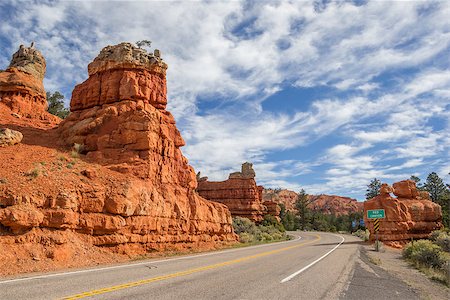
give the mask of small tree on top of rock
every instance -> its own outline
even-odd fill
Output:
[[[69,113],[68,109],[64,107],[64,96],[59,92],[57,91],[53,93],[47,92],[48,112],[59,117],[63,119],[67,117]]]
[[[381,181],[376,178],[375,178],[367,185],[367,189],[366,198],[367,200],[379,195],[381,186]]]
[[[137,47],[142,48],[146,48],[144,47],[150,48],[151,46],[151,44],[152,42],[148,40],[141,40],[136,42]]]

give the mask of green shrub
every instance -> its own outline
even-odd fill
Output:
[[[283,240],[287,240],[288,238],[281,224],[281,228],[280,225],[276,219],[274,220],[278,223],[273,224],[270,218],[266,219],[266,222],[262,221],[260,225],[257,225],[248,219],[247,218],[235,217],[233,220],[233,227],[235,232],[239,235],[241,243],[269,242]]]
[[[434,242],[433,243],[439,246],[446,252],[450,252],[450,234],[448,231],[444,230],[436,230],[438,231],[433,231],[430,236],[430,240]]]
[[[252,235],[248,233],[244,232],[240,234],[239,233],[240,242],[243,243],[253,243],[255,241],[255,237]]]
[[[258,229],[256,225],[250,220],[246,218],[239,217],[235,217],[234,219],[233,217],[233,226],[235,233],[239,235],[244,232],[248,233],[253,235],[257,233]]]
[[[410,243],[404,248],[403,253],[403,257],[407,258],[416,263],[432,267],[441,268],[445,267],[446,259],[441,250],[441,247],[428,240],[420,240],[415,242]]]

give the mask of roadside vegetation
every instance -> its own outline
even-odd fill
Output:
[[[269,215],[265,215],[263,221],[258,225],[246,218],[238,217],[233,217],[233,225],[235,233],[239,235],[240,242],[244,244],[255,244],[272,242],[279,241],[289,240],[290,238],[286,233],[284,228],[282,224],[277,221],[274,216]]]
[[[448,230],[442,230],[438,231],[434,231],[431,235],[429,240],[423,240],[413,241],[406,245],[403,251],[403,257],[406,259],[415,267],[432,279],[443,283],[450,287],[450,234]]]

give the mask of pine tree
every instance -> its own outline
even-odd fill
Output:
[[[443,180],[434,172],[433,172],[428,175],[425,185],[424,186],[425,190],[429,192],[432,201],[438,203],[441,207],[444,226],[450,229],[450,218],[449,214],[450,206],[450,191],[448,185],[444,184]]]
[[[434,172],[433,172],[428,175],[426,182],[424,186],[426,190],[430,193],[430,196],[433,202],[440,203],[440,199],[445,195],[446,191],[446,186],[441,178]]]
[[[48,112],[63,119],[67,117],[69,113],[68,109],[64,107],[64,97],[60,92],[56,91],[53,94],[49,92],[47,92],[46,97],[47,95],[48,108]]]
[[[376,178],[375,178],[366,186],[368,187],[366,191],[367,191],[366,195],[366,199],[368,200],[380,194],[381,181]]]
[[[305,230],[309,222],[310,214],[310,210],[309,206],[312,202],[312,200],[308,199],[308,196],[304,190],[302,189],[299,193],[295,204],[298,214],[299,217],[300,227],[301,230]]]

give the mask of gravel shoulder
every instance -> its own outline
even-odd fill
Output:
[[[402,259],[401,250],[388,247],[383,247],[380,252],[376,252],[373,245],[362,245],[361,251],[365,252],[370,262],[376,265],[395,277],[399,279],[408,285],[419,295],[420,299],[432,300],[437,299],[449,299],[450,292],[449,288],[437,282],[432,281],[419,271],[410,265],[406,261]]]

